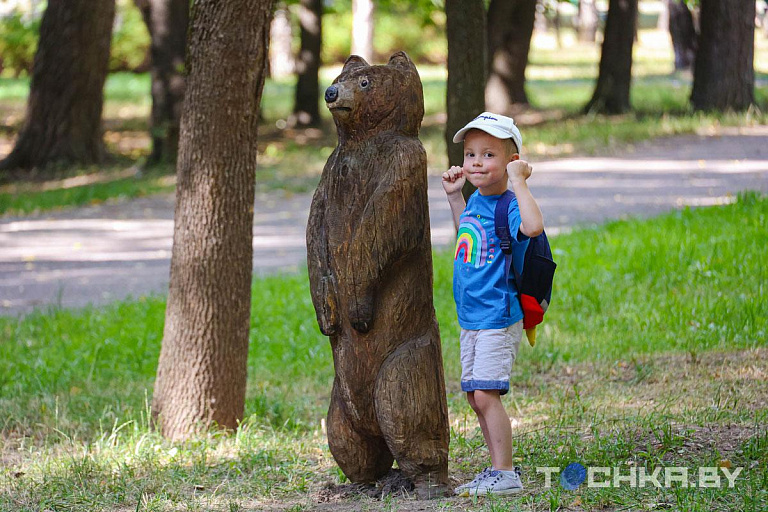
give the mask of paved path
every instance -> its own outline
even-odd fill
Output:
[[[105,204],[29,217],[0,219],[0,314],[15,315],[50,305],[70,307],[105,303],[126,297],[167,292],[173,225],[173,195],[166,195]],[[709,137],[690,136],[661,139],[638,145],[633,152],[613,158],[574,158],[536,162],[530,185],[542,208],[549,233],[627,216],[649,216],[687,205],[700,206],[728,203],[738,191],[751,189],[768,193],[768,126],[728,131],[725,135]],[[255,274],[294,271],[305,264],[304,234],[311,194],[278,197],[274,195],[257,197],[254,232],[254,268]],[[435,246],[451,244],[455,233],[438,177],[431,177],[429,197],[433,240]]]

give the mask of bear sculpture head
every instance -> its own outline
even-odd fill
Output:
[[[386,65],[371,66],[361,57],[353,55],[347,59],[341,73],[325,91],[325,100],[337,127],[340,143],[365,140],[378,133],[392,132],[417,138],[424,112],[424,107],[422,86],[416,67],[403,51],[393,54]]]

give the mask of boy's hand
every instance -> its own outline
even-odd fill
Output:
[[[507,164],[506,168],[510,182],[525,181],[530,177],[533,169],[531,165],[526,161],[518,159]]]
[[[460,193],[466,181],[463,172],[462,167],[458,166],[452,166],[449,170],[443,173],[442,178],[442,183],[444,190],[448,196],[458,193]]]

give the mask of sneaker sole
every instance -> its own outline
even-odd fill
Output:
[[[472,490],[468,490],[464,491],[467,492],[466,496],[484,496],[491,495],[502,496],[506,495],[515,494],[523,491],[523,488],[509,488],[511,489],[497,490],[499,491]]]

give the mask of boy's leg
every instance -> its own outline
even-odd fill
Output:
[[[493,459],[492,446],[489,439],[487,423],[483,414],[479,407],[477,405],[474,395],[475,391],[467,392],[467,400],[475,413],[477,417],[486,445],[489,449],[489,453],[491,454],[492,461]]]
[[[498,390],[475,390],[474,395],[474,400],[486,425],[487,435],[484,431],[491,456],[493,468],[499,470],[514,470],[511,426],[509,417],[501,401]]]
[[[474,391],[473,399],[485,422],[487,433],[487,443],[491,454],[493,467],[499,470],[513,470],[511,426],[509,417],[500,399],[500,395],[506,393],[509,388],[509,383],[512,367],[517,356],[522,335],[522,321],[503,329],[490,329],[481,332],[476,342],[473,375],[477,387]]]

